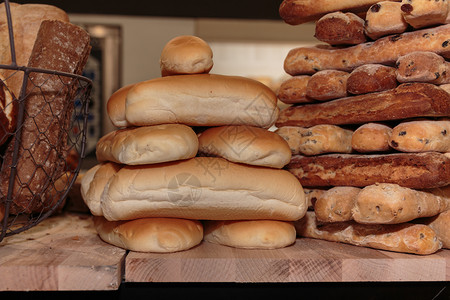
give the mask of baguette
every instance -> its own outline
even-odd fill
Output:
[[[301,47],[290,50],[285,59],[284,64],[285,71],[292,76],[313,74],[317,71],[331,69],[350,72],[357,67],[366,64],[384,64],[393,66],[399,57],[414,51],[431,51],[446,57],[450,54],[450,24],[419,30],[396,35],[387,36],[379,39],[373,42],[366,43],[344,48],[316,47]]]
[[[431,190],[427,191],[419,191],[407,188],[395,184],[381,183],[364,187],[358,194],[356,198],[355,206],[352,210],[352,215],[354,220],[359,223],[366,224],[397,224],[407,222],[418,218],[434,216],[446,210],[450,209],[450,189],[447,188],[447,195],[438,195],[443,192],[439,188],[437,194]]]
[[[359,224],[352,221],[346,222],[327,223],[323,224],[317,222],[314,212],[307,212],[306,216],[295,223],[295,226],[298,236],[337,242],[383,250],[416,254],[421,255],[426,255],[434,253],[442,248],[442,243],[434,231],[428,226],[421,224],[412,224],[408,223],[381,225],[373,225]]]
[[[314,210],[317,220],[321,222],[340,222],[353,220],[352,210],[355,205],[357,196],[361,189],[354,187],[339,186],[331,188],[323,193],[317,200],[314,206]]]
[[[406,122],[401,123],[393,128],[389,141],[389,145],[396,150],[404,152],[425,152],[429,151],[444,152],[450,152],[450,120],[422,120]]]
[[[406,119],[416,117],[442,117],[450,115],[450,95],[442,89],[434,85],[426,83],[406,83],[400,85],[394,89],[382,92],[353,96],[339,99],[322,103],[296,106],[292,106],[282,110],[276,123],[277,127],[289,126],[310,127],[320,124],[332,124],[336,125],[351,124],[362,124],[371,122]]]
[[[328,154],[317,156],[304,156],[296,155],[292,157],[291,161],[285,168],[295,175],[304,187],[353,186],[358,187],[362,187],[378,183],[394,183],[406,187],[418,189],[441,187],[448,185],[450,182],[450,157],[444,154],[433,152],[426,152],[422,153],[404,153],[382,154],[363,155],[353,154]]]

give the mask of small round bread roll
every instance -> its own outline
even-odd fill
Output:
[[[142,252],[168,253],[186,250],[200,244],[203,238],[203,226],[199,221],[173,218],[145,218],[128,221],[108,221],[102,217],[94,217],[94,225],[101,239],[108,243],[127,250]]]
[[[199,137],[199,154],[206,156],[214,156],[221,157],[233,162],[275,168],[281,168],[288,164],[291,158],[292,153],[288,144],[281,136],[271,131],[261,128],[251,126],[239,125],[234,126],[230,125],[210,128],[204,131]]]
[[[296,237],[296,231],[292,222],[279,221],[275,220],[240,220],[236,221],[204,221],[204,240],[209,242],[237,248],[256,249],[274,249],[286,247],[295,243]]]
[[[191,158],[197,154],[198,148],[198,140],[197,135],[191,127],[181,124],[163,124],[159,125],[136,127],[129,127],[110,132],[99,139],[96,146],[96,157],[99,162],[109,161],[129,165],[138,165],[159,163]]]
[[[357,95],[375,92],[379,92],[395,88],[398,85],[396,73],[396,68],[383,65],[379,64],[366,64],[361,66],[354,69],[350,74],[347,80],[347,90],[349,93]]]
[[[392,132],[391,128],[385,125],[376,123],[366,123],[357,128],[353,133],[351,141],[352,145],[352,148],[356,151],[363,153],[370,152],[382,152],[390,150],[389,141]]]
[[[183,35],[174,38],[167,43],[163,49],[161,55],[160,60],[161,76],[165,76],[183,74],[192,74],[209,73],[213,66],[213,52],[209,45],[199,37],[187,35]]]
[[[365,32],[367,36],[374,40],[386,35],[393,34],[399,34],[405,32],[408,26],[408,25],[404,19],[401,8],[402,3],[398,2],[388,1],[383,1],[372,5],[367,12],[365,22]]]

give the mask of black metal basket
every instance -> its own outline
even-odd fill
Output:
[[[8,73],[9,77],[18,76],[23,77],[20,95],[14,95],[12,102],[17,108],[17,122],[14,130],[7,133],[4,143],[0,146],[1,171],[0,182],[0,216],[1,227],[0,242],[5,237],[22,232],[36,225],[54,213],[62,209],[68,194],[78,175],[82,160],[85,154],[88,112],[92,82],[87,78],[79,75],[43,69],[31,68],[17,65],[9,0],[4,1],[9,32],[11,64],[7,65],[0,65],[0,73]],[[58,111],[53,111],[52,97],[47,94],[43,95],[47,105],[40,111],[27,111],[27,101],[31,95],[26,87],[33,83],[30,79],[30,75],[39,73],[58,79],[63,83],[64,92],[70,91],[70,96],[66,104]],[[31,147],[26,148],[22,142],[24,127],[25,122],[33,122],[35,117],[44,113],[44,108],[47,113],[52,112],[47,129],[38,131]],[[31,166],[35,169],[30,172],[28,181],[16,176],[24,161],[28,168]],[[47,143],[48,153],[44,153],[44,157],[38,157],[30,149],[38,144]],[[48,131],[58,128],[59,132],[57,141],[47,139]],[[16,205],[17,197],[27,193],[28,199],[26,205]],[[33,178],[38,175],[46,179],[38,187],[34,186]],[[42,91],[39,86],[34,86],[33,93],[38,93]],[[0,88],[4,88],[4,82],[0,81]],[[4,127],[0,123],[0,130],[6,131]],[[0,108],[0,114],[4,110]],[[2,210],[5,216],[1,216]],[[56,95],[60,92],[55,90]]]

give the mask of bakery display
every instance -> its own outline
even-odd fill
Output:
[[[285,0],[280,6],[280,14],[286,23],[293,25],[314,21],[316,28],[315,36],[321,43],[315,46],[304,46],[291,49],[285,57],[284,70],[291,76],[287,81],[302,77],[310,83],[315,76],[325,73],[330,75],[305,95],[316,101],[294,101],[297,87],[291,84],[288,95],[279,99],[289,105],[281,111],[276,123],[276,132],[288,142],[293,154],[290,162],[285,168],[296,176],[306,191],[321,191],[311,204],[307,217],[295,222],[298,235],[402,252],[427,254],[436,252],[441,246],[440,238],[446,235],[429,227],[424,227],[433,243],[427,251],[413,250],[409,247],[386,246],[383,230],[389,228],[389,239],[396,234],[399,240],[405,237],[404,229],[416,226],[410,222],[430,218],[435,218],[449,210],[448,187],[450,183],[447,124],[450,115],[448,79],[449,38],[448,5],[447,1],[384,1],[369,3],[357,0],[352,4],[345,2],[325,1],[321,7],[308,1]],[[330,135],[324,139],[340,146],[351,144],[346,152],[334,147],[324,148],[320,151],[308,153],[298,150],[309,129],[312,134],[316,126],[334,126],[351,132],[350,141],[342,136],[333,140]],[[345,36],[360,27],[360,23],[344,21],[351,16],[354,20],[363,19],[363,38],[358,42],[338,43],[339,36]],[[345,80],[346,95],[334,83],[338,71],[348,74]],[[327,89],[334,91],[338,97],[331,97],[325,101],[311,96]],[[406,238],[415,244],[425,237],[424,233]],[[303,89],[299,86],[297,94],[303,93]],[[328,25],[329,35],[324,30]],[[353,10],[363,8],[363,12]]]

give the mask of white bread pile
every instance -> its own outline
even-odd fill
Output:
[[[450,96],[449,92],[450,24],[449,1],[408,0],[398,1],[333,1],[284,0],[280,7],[280,16],[292,26],[315,20],[315,37],[323,43],[314,47],[301,47],[290,50],[285,60],[284,68],[292,77],[282,84],[278,93],[279,99],[291,106],[280,112],[276,132],[289,143],[293,156],[286,168],[298,178],[310,200],[310,212],[296,224],[297,235],[393,251],[421,254],[432,254],[442,247],[450,249]]]
[[[275,93],[260,82],[242,77],[208,74],[213,66],[212,51],[206,42],[195,36],[179,36],[168,42],[162,51],[160,61],[162,77],[122,87],[111,96],[107,104],[107,112],[112,122],[118,129],[102,137],[97,144],[96,154],[99,164],[87,171],[81,183],[81,192],[85,202],[94,216],[96,229],[104,241],[126,249],[145,252],[171,252],[189,249],[199,244],[202,240],[240,248],[277,248],[287,246],[295,242],[296,236],[293,222],[303,217],[307,209],[304,192],[300,183],[290,172],[281,169],[290,161],[291,153],[286,141],[268,129],[276,122],[279,112]]]

